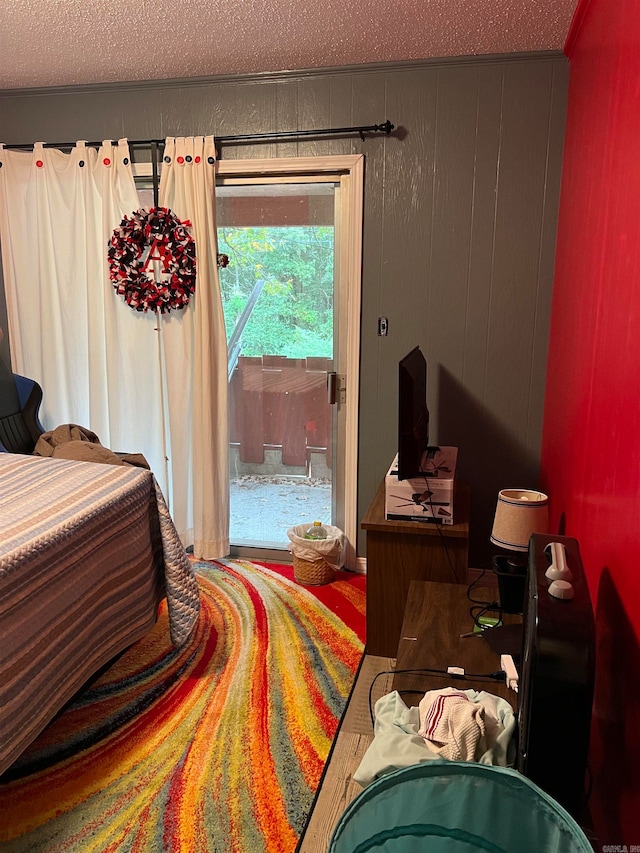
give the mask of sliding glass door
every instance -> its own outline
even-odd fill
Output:
[[[318,161],[251,161],[221,163],[217,199],[218,249],[229,262],[219,271],[229,350],[230,498],[231,520],[230,537],[234,553],[280,558],[288,546],[287,529],[318,520],[345,528],[347,352],[340,342],[340,329],[346,339],[349,286],[345,278],[345,222],[350,177],[341,172],[317,172]],[[266,162],[277,164],[278,175],[265,173]]]

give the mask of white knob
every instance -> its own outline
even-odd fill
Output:
[[[545,548],[545,552],[550,560],[550,565],[545,574],[546,578],[551,581],[557,580],[572,581],[572,574],[567,564],[566,557],[566,548],[561,542],[551,542]]]
[[[571,600],[574,596],[574,590],[573,586],[570,582],[563,580],[553,580],[549,587],[549,593],[552,597],[565,600]]]

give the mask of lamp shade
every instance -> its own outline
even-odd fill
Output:
[[[548,496],[538,491],[514,489],[506,489],[499,492],[492,531],[490,539],[493,544],[506,549],[524,552],[528,550],[529,539],[533,533],[548,533]]]

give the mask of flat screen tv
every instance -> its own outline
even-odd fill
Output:
[[[403,480],[417,477],[423,473],[422,459],[429,448],[429,413],[427,403],[427,363],[419,347],[417,346],[399,361],[398,406],[398,479]]]

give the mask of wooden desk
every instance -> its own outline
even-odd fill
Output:
[[[383,481],[361,524],[366,533],[367,551],[367,654],[392,657],[396,655],[409,587],[412,580],[437,581],[448,583],[466,583],[468,556],[470,488],[456,481],[454,497],[454,517],[460,520],[452,526],[432,522],[385,520],[385,485]]]
[[[470,680],[457,680],[444,676],[420,674],[403,674],[400,670],[424,668],[446,670],[448,666],[460,666],[468,673],[483,674],[500,670],[500,656],[482,636],[460,638],[460,635],[473,630],[473,622],[469,613],[470,603],[466,594],[466,586],[459,585],[412,581],[410,586],[405,616],[399,641],[393,689],[410,693],[402,693],[406,705],[416,705],[427,690],[459,685],[461,689],[483,690],[504,698],[516,709],[517,695],[503,683],[496,681]],[[516,626],[522,619],[518,616],[504,616],[505,622]]]
[[[396,661],[388,657],[365,656],[331,751],[307,824],[295,853],[315,853],[326,850],[336,823],[347,806],[363,789],[353,781],[353,776],[374,736],[369,711],[369,688],[378,672],[382,674],[373,684],[372,703],[393,689],[416,691],[415,695],[403,693],[403,699],[408,706],[417,705],[427,689],[441,688],[453,684],[463,689],[485,690],[506,699],[515,707],[516,695],[501,682],[453,681],[436,677],[389,674],[393,669],[424,667],[444,669],[449,665],[460,665],[470,672],[485,673],[500,669],[499,658],[483,638],[460,639],[458,634],[473,630],[465,586],[456,584],[413,581],[410,585],[405,618]],[[415,641],[403,640],[405,636],[417,637]],[[513,623],[521,619],[517,616],[510,616]]]

